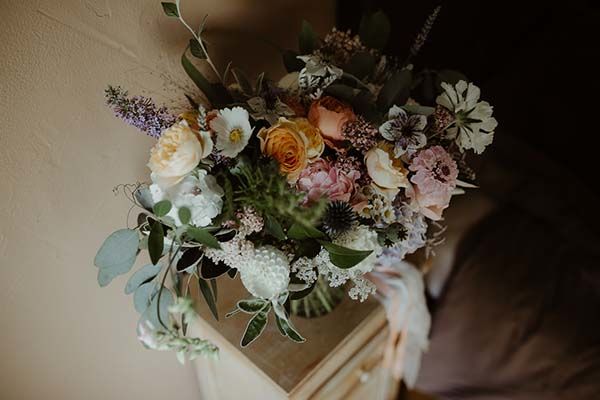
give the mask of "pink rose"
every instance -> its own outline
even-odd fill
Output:
[[[338,200],[349,202],[354,192],[356,182],[360,177],[360,172],[354,171],[344,172],[334,167],[325,160],[319,158],[314,162],[310,163],[301,173],[297,183],[298,190],[307,194],[305,204],[313,203],[317,201],[322,197],[326,197],[333,201]]]

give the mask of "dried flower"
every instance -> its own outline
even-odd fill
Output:
[[[315,54],[336,65],[344,65],[350,61],[351,57],[360,52],[366,51],[367,49],[362,43],[358,35],[353,36],[349,30],[345,31],[341,31],[334,27],[324,38],[322,45],[315,53]]]
[[[361,116],[358,116],[355,120],[346,122],[343,128],[342,133],[343,137],[351,143],[353,147],[363,153],[365,153],[376,145],[379,136],[379,132],[377,128],[366,120]]]
[[[128,97],[128,92],[119,87],[108,86],[105,91],[106,103],[114,112],[116,116],[125,122],[139,129],[149,135],[156,138],[160,137],[163,130],[173,125],[176,121],[176,117],[168,111],[166,107],[157,107],[151,99],[143,96]]]

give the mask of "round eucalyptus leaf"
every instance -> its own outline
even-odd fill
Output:
[[[156,286],[157,286],[155,282],[148,282],[141,285],[135,290],[133,298],[135,308],[137,312],[141,314],[147,309],[151,302],[153,297],[156,292]]]
[[[168,214],[172,207],[171,201],[167,200],[162,200],[154,205],[153,209],[156,216],[161,217],[166,216],[164,215]]]
[[[142,314],[141,320],[146,320],[150,322],[154,327],[161,329],[162,327],[159,320],[158,316],[158,312],[160,312],[160,319],[168,326],[169,317],[168,316],[168,308],[172,305],[174,301],[172,292],[168,288],[163,287],[162,292],[160,296],[160,305],[161,306],[157,307],[158,298],[159,298],[157,289],[149,305]]]
[[[98,283],[102,286],[106,286],[117,276],[128,272],[134,264],[138,252],[139,238],[138,234],[135,230],[125,229],[121,229],[111,234],[104,242],[97,253],[95,257],[94,263],[100,270],[98,274]]]
[[[129,279],[125,287],[125,293],[130,294],[134,292],[138,287],[153,278],[159,273],[161,269],[161,265],[147,264],[134,273]]]

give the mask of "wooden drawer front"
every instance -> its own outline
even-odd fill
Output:
[[[396,385],[390,376],[387,369],[382,367],[382,354],[387,335],[387,330],[382,330],[360,350],[324,385],[313,395],[311,399],[327,400],[356,399],[382,400],[395,397]]]

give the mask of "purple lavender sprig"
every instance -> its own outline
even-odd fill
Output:
[[[141,96],[128,97],[128,92],[119,86],[115,87],[109,85],[105,91],[106,103],[114,112],[116,116],[125,122],[139,129],[148,135],[158,139],[162,131],[175,123],[176,117],[168,111],[166,107],[157,107],[155,103],[149,98]]]

